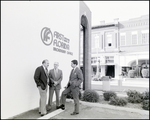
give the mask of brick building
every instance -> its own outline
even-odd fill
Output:
[[[142,69],[146,67],[149,69],[149,15],[145,15],[138,18],[130,19],[126,21],[119,21],[119,19],[114,19],[113,23],[106,24],[105,21],[100,21],[101,24],[97,26],[93,26],[91,31],[91,39],[92,43],[91,54],[91,60],[92,72],[93,76],[97,74],[99,77],[104,76],[110,76],[113,78],[119,78],[119,76],[122,72],[123,71],[127,73],[131,69],[136,69],[138,70],[138,74],[139,78],[141,76],[142,78],[141,71]],[[80,58],[80,66],[82,66],[82,49],[80,49],[81,53]],[[81,47],[82,45],[82,33],[81,35]]]

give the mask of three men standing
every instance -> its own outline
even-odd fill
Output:
[[[57,62],[54,63],[54,69],[51,69],[48,75],[48,71],[47,69],[49,65],[49,61],[47,60],[43,60],[42,65],[43,66],[38,67],[35,72],[34,77],[34,79],[39,90],[40,96],[40,101],[39,112],[41,115],[42,116],[46,114],[47,114],[46,106],[47,94],[47,87],[49,84],[49,95],[48,106],[48,110],[50,110],[52,106],[53,94],[55,90],[56,98],[56,109],[58,109],[60,108],[64,110],[65,109],[65,105],[67,94],[70,92],[72,92],[73,97],[75,105],[74,110],[74,112],[70,115],[74,115],[79,114],[79,94],[80,86],[83,81],[83,75],[81,70],[77,67],[78,63],[78,61],[76,60],[72,60],[71,63],[71,67],[73,68],[70,74],[69,81],[67,85],[67,88],[62,92],[61,99],[61,104],[59,107],[59,97],[61,86],[61,82],[63,77],[62,70],[58,69],[59,63]]]

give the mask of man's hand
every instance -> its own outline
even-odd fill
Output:
[[[59,83],[57,81],[54,81],[54,86],[55,86]]]
[[[75,85],[74,81],[71,81],[69,82],[71,86],[75,87]]]

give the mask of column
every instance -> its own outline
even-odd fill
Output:
[[[104,76],[105,76],[105,65],[101,65],[101,77]]]
[[[137,77],[139,77],[139,73],[138,60],[138,55],[136,55],[136,67]]]

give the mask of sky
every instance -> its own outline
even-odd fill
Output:
[[[134,18],[141,17],[143,15],[149,15],[149,1],[84,1],[84,3],[88,6],[92,13],[92,26],[100,25],[100,21],[105,21],[105,23],[111,23],[113,22],[115,18],[119,18],[119,21],[125,21]]]

